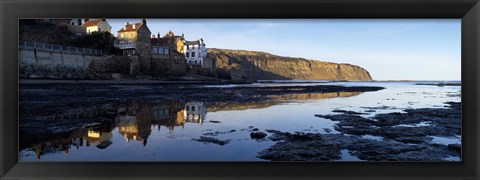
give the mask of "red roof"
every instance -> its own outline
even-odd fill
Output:
[[[96,26],[103,20],[97,19],[99,20],[89,20],[84,23],[84,26],[88,27],[92,26]]]
[[[144,24],[140,23],[133,23],[135,24],[131,24],[126,25],[126,27],[124,26],[117,32],[123,32],[136,31]],[[134,26],[134,25],[135,25],[135,29]]]

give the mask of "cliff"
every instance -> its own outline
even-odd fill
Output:
[[[345,64],[340,64],[329,62],[290,57],[284,57],[262,52],[238,50],[216,49],[208,49],[208,58],[211,58],[215,60],[215,64],[219,78],[230,79],[259,80],[286,80],[290,79],[297,80],[338,80],[357,81],[372,80],[372,79],[368,71],[361,67],[355,65]]]

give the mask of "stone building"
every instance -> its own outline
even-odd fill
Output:
[[[184,75],[186,70],[185,59],[183,52],[184,45],[183,42],[183,36],[175,36],[171,31],[161,38],[158,32],[157,36],[153,35],[151,40],[152,52],[152,64],[151,71],[153,75],[162,76],[179,76]]]
[[[158,36],[152,35],[152,41],[151,39],[152,45],[152,53],[155,54],[161,54],[166,55],[174,53],[170,51],[174,51],[183,54],[184,50],[184,36],[175,36],[173,32],[170,30],[167,34],[162,37],[160,37],[160,33],[156,34]]]
[[[141,58],[140,63],[139,61],[141,71],[146,72],[150,70],[152,49],[151,48],[151,37],[150,39],[151,32],[148,27],[145,18],[139,23],[135,23],[131,24],[126,21],[125,25],[118,31],[117,40],[114,46],[122,50],[123,54],[128,56],[137,55]]]

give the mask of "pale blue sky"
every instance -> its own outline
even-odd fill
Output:
[[[241,20],[213,19],[209,20],[201,19],[147,19],[147,24],[152,33],[164,35],[170,30],[179,35],[184,33],[187,40],[194,40],[203,38],[208,48],[238,49],[247,50],[263,51],[278,55],[296,57],[340,63],[347,63],[361,66],[368,70],[374,79],[379,80],[460,80],[461,74],[461,23],[460,19],[416,20],[342,20],[338,19],[284,20]],[[106,19],[112,27],[112,33],[116,35],[118,31],[125,22],[140,22],[142,19]]]

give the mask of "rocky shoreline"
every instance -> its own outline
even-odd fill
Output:
[[[461,157],[461,144],[441,144],[432,142],[432,136],[448,137],[457,136],[461,136],[461,104],[458,102],[447,102],[448,106],[444,108],[433,108],[411,109],[404,110],[406,113],[396,113],[378,114],[371,118],[365,118],[358,115],[361,113],[355,113],[348,111],[338,112],[342,114],[326,115],[315,115],[316,117],[328,119],[338,122],[334,128],[341,134],[327,134],[295,132],[297,133],[282,132],[275,130],[265,130],[271,134],[268,138],[276,143],[271,147],[258,153],[258,157],[263,159],[275,161],[322,161],[341,160],[341,150],[348,150],[349,153],[357,157],[361,160],[374,161],[444,161],[451,157]],[[381,139],[364,138],[365,135],[381,137]],[[428,125],[422,126],[417,125],[428,120]]]
[[[272,129],[261,129],[250,126],[245,129],[232,129],[225,131],[215,130],[203,133],[199,136],[190,140],[200,143],[209,144],[220,147],[229,145],[233,139],[226,138],[222,135],[238,132],[248,132],[246,138],[261,142],[269,141],[275,143],[271,146],[258,152],[257,157],[261,159],[275,161],[334,161],[343,160],[345,152],[361,161],[447,161],[452,159],[461,159],[461,143],[441,143],[434,141],[435,137],[452,137],[459,138],[461,134],[461,102],[445,102],[445,108],[435,108],[404,109],[401,113],[395,112],[368,116],[378,109],[389,109],[394,107],[385,106],[375,107],[361,107],[367,110],[362,112],[339,109],[332,110],[331,114],[315,114],[319,121],[335,121],[333,128],[336,132],[329,129],[323,133],[303,132],[284,132]],[[313,93],[340,93],[378,91],[383,87],[350,87],[326,85],[262,87],[207,87],[189,84],[173,84],[169,85],[147,84],[90,84],[86,86],[82,84],[20,84],[21,104],[20,109],[21,115],[20,128],[22,143],[26,144],[43,139],[51,139],[52,135],[59,137],[68,137],[80,129],[109,127],[114,126],[113,117],[115,117],[120,104],[130,101],[146,102],[173,101],[200,101],[210,105],[227,102],[240,103],[261,102],[270,102],[282,96]],[[61,118],[68,116],[76,116],[68,113],[79,109],[85,116],[78,118],[72,118],[67,121]],[[93,118],[87,116],[100,113],[103,115]],[[217,124],[223,122],[211,120],[207,122]]]

